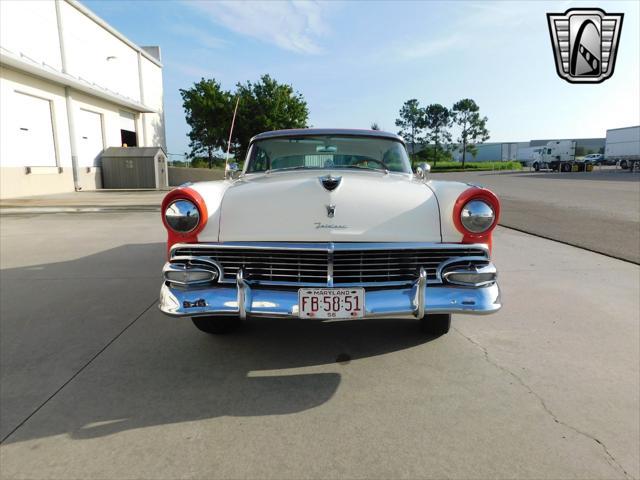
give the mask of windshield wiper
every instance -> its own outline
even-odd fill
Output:
[[[298,170],[307,169],[318,168],[316,167],[298,166],[294,166],[292,167],[288,167],[272,169],[266,170],[265,172],[281,171],[294,170]]]
[[[387,174],[391,171],[387,168],[382,168],[366,167],[358,165],[344,165],[336,168],[352,168],[366,170],[383,172]]]

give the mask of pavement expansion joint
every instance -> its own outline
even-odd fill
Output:
[[[491,365],[512,377],[533,396],[535,397],[545,412],[552,418],[554,422],[565,427],[582,436],[596,443],[604,452],[607,462],[615,469],[624,475],[625,478],[633,480],[633,478],[617,460],[602,441],[590,434],[559,419],[553,411],[548,406],[540,394],[534,391],[522,378],[512,371],[497,362],[491,358],[487,350],[483,345],[461,332],[458,328],[452,327],[453,330],[473,345],[482,351],[485,361]]]
[[[93,362],[97,358],[119,338],[159,301],[156,297],[151,304],[150,304],[120,331],[86,362],[68,379],[58,388],[43,402],[27,416],[14,428],[0,440],[0,444],[4,443],[9,438],[61,391],[69,384]]]

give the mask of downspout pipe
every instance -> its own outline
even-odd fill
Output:
[[[78,166],[78,157],[77,138],[75,124],[75,117],[72,99],[71,88],[67,86],[65,88],[65,96],[67,116],[71,154],[73,179],[75,192],[82,189],[79,183]],[[62,70],[63,74],[68,74],[66,53],[64,44],[63,25],[61,15],[60,0],[55,0],[55,7],[61,58]]]
[[[145,97],[143,77],[142,68],[142,54],[139,50],[137,53],[138,67],[139,90],[140,98],[140,103],[145,105]],[[147,138],[147,129],[145,119],[145,114],[141,112],[140,115],[142,125],[142,129],[143,145],[139,146],[150,146]]]

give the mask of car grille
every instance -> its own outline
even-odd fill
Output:
[[[210,246],[185,246],[173,250],[172,257],[182,256],[195,257],[214,261],[223,268],[223,281],[234,282],[239,269],[243,268],[243,274],[246,279],[262,283],[290,285],[327,285],[330,271],[332,272],[334,286],[349,285],[403,284],[415,281],[422,266],[426,271],[428,281],[434,282],[438,280],[437,273],[438,266],[443,262],[451,259],[465,257],[486,257],[486,250],[477,247],[459,248],[365,249],[294,249],[245,248]]]

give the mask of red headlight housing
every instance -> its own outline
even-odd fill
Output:
[[[208,214],[205,201],[197,191],[187,187],[180,187],[169,192],[163,200],[161,208],[162,221],[168,233],[168,252],[175,243],[194,243],[198,242],[198,235],[204,228],[208,219]],[[167,220],[168,210],[182,200],[189,202],[197,209],[198,219],[197,224],[193,227],[188,229],[188,231],[177,231],[175,222],[171,223]]]
[[[456,227],[463,235],[462,243],[486,243],[491,250],[492,242],[492,233],[498,223],[500,214],[500,203],[498,198],[494,193],[487,189],[479,187],[471,187],[463,192],[457,199],[453,209],[453,222]],[[469,229],[469,222],[466,227],[462,219],[463,213],[468,215],[469,206],[478,205],[470,202],[479,202],[489,207],[493,214],[493,220],[485,230]]]

